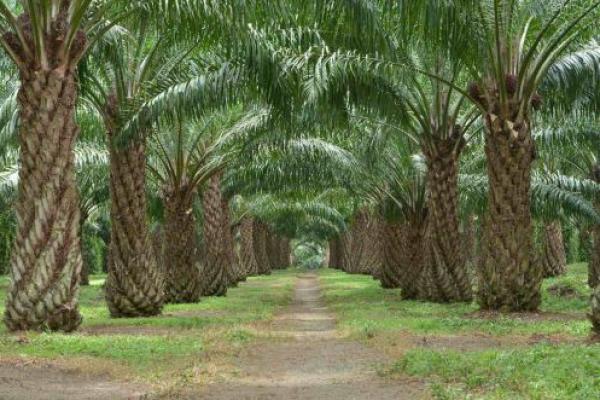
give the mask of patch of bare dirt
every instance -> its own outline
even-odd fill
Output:
[[[206,318],[227,316],[227,313],[223,311],[207,310],[190,310],[186,311],[176,311],[164,313],[161,315],[164,317],[183,317],[202,318]]]
[[[145,399],[145,393],[143,388],[133,385],[115,381],[107,374],[85,374],[79,369],[69,368],[59,363],[31,360],[6,360],[0,359],[0,399],[5,400],[103,400],[122,400]]]
[[[80,333],[87,335],[121,335],[144,336],[160,336],[181,335],[181,329],[177,329],[165,327],[148,326],[122,325],[98,325],[96,326],[89,326],[80,330]]]
[[[526,322],[555,321],[569,321],[584,320],[587,318],[585,313],[569,313],[547,312],[534,312],[528,313],[524,312],[514,313],[504,313],[493,311],[483,311],[479,310],[465,315],[464,318],[480,319],[493,320],[507,318],[513,319]]]
[[[424,399],[429,398],[419,380],[404,378],[389,380],[380,377],[377,373],[378,366],[393,361],[372,348],[355,341],[342,338],[336,330],[335,318],[324,305],[317,277],[313,274],[299,275],[292,304],[269,324],[260,327],[265,338],[254,345],[241,351],[235,362],[235,371],[216,382],[190,391],[166,395],[161,398],[178,399],[197,399],[226,400],[230,399],[253,400],[279,399],[292,400],[326,400],[375,399],[381,400]]]
[[[522,335],[495,336],[477,333],[465,335],[417,335],[406,333],[386,333],[378,335],[369,341],[369,344],[395,358],[400,358],[409,350],[420,348],[442,351],[457,351],[461,352],[478,351],[493,349],[506,349],[543,344],[564,344],[585,343],[585,339],[562,335],[550,335],[536,334],[528,336]]]

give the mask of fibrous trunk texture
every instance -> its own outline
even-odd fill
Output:
[[[465,250],[464,257],[465,257],[465,261],[468,267],[472,267],[478,264],[478,249],[477,226],[475,216],[471,215],[467,219],[464,223],[463,234],[463,238]]]
[[[145,141],[142,137],[123,144],[118,143],[113,132],[109,132],[110,149],[111,235],[108,259],[108,274],[105,286],[107,303],[112,317],[135,317],[156,315],[161,313],[165,297],[164,284],[164,277],[157,264],[150,237],[146,214],[146,166]]]
[[[164,192],[165,221],[164,232],[164,254],[167,255],[163,259],[166,277],[166,293],[167,301],[173,303],[194,303],[200,300],[203,290],[199,266],[197,261],[196,226],[196,221],[193,209],[193,202],[197,192],[185,186],[178,188],[166,188]]]
[[[268,241],[267,250],[269,259],[269,263],[272,270],[275,269],[282,269],[282,260],[283,258],[281,253],[282,247],[282,239],[276,234],[272,232],[269,232],[268,237]]]
[[[225,251],[227,256],[227,260],[226,277],[228,286],[235,287],[241,278],[239,268],[235,254],[235,246],[233,233],[231,227],[229,204],[226,198],[223,197],[221,203],[223,223],[223,231]]]
[[[342,266],[345,272],[353,274],[368,274],[372,275],[380,266],[382,255],[379,221],[371,215],[367,209],[362,209],[357,212],[352,223],[350,230],[342,235],[343,262]]]
[[[87,217],[82,210],[80,213],[81,218],[80,221],[80,243],[82,255],[82,266],[80,274],[80,285],[85,286],[89,286],[90,264],[92,260],[92,252],[88,245],[87,247],[84,238],[84,227]]]
[[[594,332],[598,335],[600,335],[600,224],[593,227],[593,246],[592,253],[588,268],[588,284],[592,290],[591,301],[591,310],[589,317],[592,323]],[[600,183],[600,165],[594,165],[592,169],[591,177],[596,183]],[[596,202],[596,210],[600,210],[600,202]]]
[[[554,277],[559,276],[565,273],[567,261],[561,223],[558,221],[554,221],[545,226],[543,231],[542,248],[541,260],[545,277]]]
[[[427,245],[426,240],[426,222],[416,218],[408,221],[404,222],[399,226],[387,229],[394,229],[394,234],[396,238],[395,244],[389,243],[395,248],[388,248],[388,251],[392,250],[395,259],[391,261],[397,262],[395,269],[395,276],[401,290],[403,299],[422,299],[423,273],[423,267],[426,263],[427,259],[426,254]]]
[[[290,267],[291,265],[291,247],[290,240],[287,238],[281,238],[280,243],[280,248],[279,252],[280,258],[280,265],[282,269],[286,269]]]
[[[428,169],[427,179],[428,191],[429,235],[430,256],[425,267],[432,278],[424,291],[425,299],[436,302],[471,301],[472,297],[471,281],[466,268],[462,238],[458,213],[458,171],[459,147],[461,138],[457,135],[445,140],[439,140],[436,145],[429,147],[425,153]]]
[[[341,269],[342,263],[342,257],[343,257],[341,245],[341,238],[337,236],[329,241],[329,251],[328,268]]]
[[[379,218],[374,215],[368,214],[367,223],[364,233],[364,240],[366,244],[364,248],[363,247],[362,273],[378,278],[381,274],[381,270],[383,262],[382,230],[382,224]]]
[[[57,16],[50,31],[45,33],[47,61],[38,60],[32,27],[28,16],[24,14],[19,19],[20,30],[31,51],[27,55],[14,33],[8,32],[3,35],[5,46],[17,58],[21,84],[17,99],[19,110],[19,142],[20,148],[18,196],[15,205],[17,228],[11,259],[11,282],[7,294],[4,321],[9,331],[38,330],[47,326],[53,330],[74,331],[82,321],[77,302],[82,261],[80,238],[80,212],[75,179],[74,148],[79,131],[74,119],[77,93],[76,69],[85,45],[85,35],[79,31],[73,48],[65,50],[63,38],[68,27],[67,15],[65,10]]]
[[[402,257],[405,253],[406,241],[406,228],[403,224],[395,222],[385,222],[383,228],[382,239],[384,254],[380,277],[381,284],[383,288],[397,288],[401,287],[401,280],[403,273]]]
[[[268,247],[269,234],[267,225],[261,222],[262,221],[255,220],[254,227],[254,243],[255,255],[258,266],[258,273],[261,275],[267,275],[271,273],[267,245]]]
[[[205,257],[204,268],[204,277],[205,282],[204,295],[209,296],[222,296],[226,295],[228,286],[227,279],[227,271],[230,256],[227,250],[225,233],[224,229],[225,225],[222,202],[223,198],[220,186],[221,174],[211,177],[203,194],[204,228]]]
[[[487,128],[485,148],[489,181],[489,191],[488,212],[484,234],[485,242],[482,248],[482,258],[479,270],[479,304],[484,309],[507,311],[532,311],[537,309],[541,300],[541,285],[543,274],[541,265],[535,261],[532,243],[532,226],[530,204],[531,169],[535,151],[528,121],[516,122],[502,119],[494,115],[486,115]]]
[[[254,249],[254,237],[253,233],[254,227],[254,221],[249,217],[245,217],[241,220],[240,227],[240,262],[241,266],[244,271],[245,276],[253,276],[258,274],[258,266]]]

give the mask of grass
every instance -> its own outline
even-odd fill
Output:
[[[428,382],[433,396],[437,399],[600,399],[600,345],[587,344],[586,340],[590,333],[590,324],[584,317],[588,310],[587,265],[573,264],[565,276],[546,280],[543,286],[543,304],[540,311],[559,320],[532,319],[522,315],[484,318],[474,312],[478,309],[475,304],[446,305],[412,301],[401,301],[400,290],[383,290],[371,277],[345,274],[330,270],[323,270],[320,275],[327,304],[337,313],[339,326],[352,337],[363,340],[394,356],[395,362],[379,371],[384,375],[393,376],[397,374],[410,375]],[[486,348],[489,344],[467,350],[449,345],[434,347],[410,345],[397,351],[397,339],[407,335],[419,336],[460,336],[476,341],[482,334],[510,344],[499,348]],[[535,337],[541,335],[552,335],[559,340],[554,344],[544,340],[529,346],[527,341],[520,340],[511,345],[511,340],[526,337]],[[558,294],[557,287],[569,289],[567,298]]]
[[[323,270],[320,275],[325,291],[326,301],[339,317],[340,327],[357,336],[373,335],[378,332],[403,330],[407,332],[419,334],[444,334],[479,333],[492,335],[563,334],[582,337],[589,335],[590,324],[585,318],[588,307],[589,290],[586,286],[587,274],[585,264],[570,265],[569,272],[566,276],[547,280],[544,284],[542,312],[555,314],[556,320],[531,320],[527,318],[503,317],[491,318],[477,318],[476,312],[478,308],[476,304],[439,304],[414,301],[403,301],[399,289],[385,290],[380,287],[378,282],[367,276],[349,275],[332,270]],[[575,295],[569,298],[559,297],[547,290],[558,282],[573,288]],[[576,319],[564,321],[561,317]]]
[[[93,275],[90,286],[81,288],[80,305],[84,320],[80,332],[73,334],[28,333],[26,337],[16,337],[7,333],[4,327],[0,328],[0,357],[13,357],[57,359],[85,358],[102,362],[114,363],[131,371],[136,376],[145,377],[176,373],[179,367],[197,366],[203,362],[209,352],[219,352],[221,357],[253,339],[252,324],[271,319],[275,311],[291,302],[294,271],[277,271],[270,276],[250,279],[238,287],[229,290],[227,297],[203,298],[199,304],[177,305],[166,305],[162,316],[149,318],[111,319],[105,304],[102,287],[105,276]],[[5,277],[0,282],[0,299],[4,299],[8,281]],[[164,365],[174,366],[165,369]],[[4,312],[2,303],[0,312]]]

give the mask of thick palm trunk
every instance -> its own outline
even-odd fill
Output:
[[[464,229],[463,233],[465,252],[465,261],[468,267],[472,268],[478,264],[478,248],[477,227],[476,223],[475,216],[471,215],[464,223]]]
[[[463,251],[464,245],[460,231],[460,224],[458,214],[458,156],[459,152],[457,138],[444,141],[425,152],[428,166],[427,183],[428,187],[429,235],[428,245],[430,246],[431,256],[428,263],[425,267],[432,278],[425,291],[427,300],[438,302],[469,301],[472,299],[472,291],[471,282],[466,267]]]
[[[401,287],[401,279],[403,274],[402,269],[402,257],[406,250],[405,234],[406,228],[403,224],[394,222],[385,222],[382,233],[383,251],[384,254],[380,277],[381,284],[383,288],[397,288]]]
[[[404,233],[404,249],[400,255],[400,270],[399,280],[403,298],[408,299],[422,299],[423,273],[424,267],[427,263],[427,229],[425,221],[415,220],[405,222],[403,227]]]
[[[279,252],[280,256],[280,266],[282,269],[286,269],[290,267],[291,265],[291,251],[290,240],[287,238],[282,238],[280,241],[280,248]]]
[[[86,244],[84,237],[84,227],[87,217],[82,210],[80,213],[80,230],[79,228],[80,235],[80,244],[82,255],[82,266],[80,274],[80,286],[88,286],[90,283],[89,279],[90,271],[90,263],[92,258],[91,249]]]
[[[267,275],[271,273],[269,258],[267,251],[268,239],[269,241],[268,232],[268,227],[263,223],[255,219],[254,228],[254,243],[255,255],[258,266],[258,273],[261,275]]]
[[[163,258],[166,277],[166,293],[167,301],[173,303],[194,303],[199,301],[202,293],[202,282],[197,261],[196,222],[193,210],[193,202],[196,192],[185,187],[177,189],[169,188],[165,190],[164,201],[165,213],[164,254],[168,256]]]
[[[258,274],[258,264],[255,255],[253,234],[254,226],[254,222],[250,217],[245,217],[241,220],[240,229],[240,263],[246,276],[253,276]]]
[[[381,221],[376,216],[368,214],[367,225],[364,231],[364,238],[365,246],[363,252],[362,269],[361,267],[362,273],[378,278],[381,274],[381,270],[383,261],[382,230]]]
[[[340,269],[341,265],[341,245],[339,237],[335,237],[329,241],[329,248],[328,267],[335,269]]]
[[[110,181],[111,203],[111,236],[108,260],[108,274],[105,287],[108,306],[112,317],[129,317],[150,316],[160,314],[164,301],[164,277],[157,264],[148,228],[146,212],[146,160],[144,139],[133,140],[123,146],[117,143],[113,133],[109,133],[110,145]]]
[[[228,286],[235,287],[240,280],[240,275],[239,266],[237,262],[237,258],[235,255],[235,246],[233,234],[231,227],[229,204],[226,198],[222,198],[221,205],[222,210],[224,243],[227,258],[226,273]]]
[[[593,331],[598,335],[600,335],[600,224],[593,227],[593,246],[592,253],[588,267],[588,284],[592,290],[591,303],[591,312],[589,316],[593,326]],[[594,165],[591,172],[591,177],[596,183],[600,183],[600,165]],[[600,210],[600,202],[596,202],[596,210]]]
[[[41,329],[46,323],[51,329],[71,331],[77,328],[81,321],[77,301],[82,260],[80,241],[80,212],[75,179],[74,156],[73,150],[79,131],[74,119],[77,93],[75,62],[71,66],[62,64],[41,69],[34,60],[24,60],[24,64],[19,67],[21,86],[17,97],[20,118],[19,133],[20,154],[18,194],[15,206],[17,229],[11,260],[11,283],[7,294],[4,321],[10,331]],[[49,57],[55,57],[60,49],[48,48]],[[12,33],[6,33],[3,38],[8,41]],[[32,50],[36,46],[30,42]]]
[[[565,273],[567,261],[561,223],[558,221],[554,221],[544,227],[543,236],[541,260],[545,277],[554,277],[559,276]]]
[[[224,227],[225,221],[223,213],[223,199],[220,186],[221,178],[219,173],[210,179],[203,195],[204,227],[205,256],[204,269],[204,276],[205,284],[204,295],[209,296],[224,296],[227,292],[227,269],[230,262],[230,255],[227,249],[226,242],[226,237]]]
[[[535,260],[533,255],[530,199],[531,166],[534,159],[534,145],[527,121],[516,123],[487,115],[486,151],[489,182],[488,216],[486,222],[485,242],[482,249],[482,257],[479,273],[479,304],[484,309],[511,311],[532,311],[537,309],[541,300],[542,267]]]

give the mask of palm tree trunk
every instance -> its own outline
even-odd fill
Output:
[[[196,221],[193,209],[193,201],[196,194],[195,190],[191,191],[186,187],[178,189],[169,188],[165,190],[164,201],[165,213],[164,254],[169,256],[164,258],[166,279],[166,291],[167,301],[173,303],[194,303],[199,301],[202,293],[202,282],[197,261],[196,226]]]
[[[335,238],[330,239],[329,244],[328,267],[334,269],[340,269],[341,265],[341,249],[340,238],[336,236]]]
[[[240,280],[240,275],[239,266],[237,262],[237,258],[235,255],[235,246],[233,234],[231,228],[230,213],[228,200],[223,197],[221,203],[223,223],[223,230],[224,240],[223,244],[225,247],[227,258],[227,269],[226,267],[227,282],[228,286],[233,287],[237,286],[237,285]]]
[[[287,238],[282,238],[280,241],[280,252],[279,250],[280,258],[280,264],[282,269],[286,269],[290,267],[291,265],[291,253],[290,240]]]
[[[369,214],[367,220],[367,225],[364,232],[365,234],[364,241],[366,244],[363,252],[362,273],[375,277],[379,277],[381,274],[381,269],[383,261],[382,230],[381,222],[376,215]]]
[[[87,286],[90,284],[89,279],[89,273],[90,269],[89,266],[91,259],[91,249],[88,248],[84,239],[84,226],[87,219],[88,218],[83,211],[80,211],[80,243],[82,255],[82,266],[80,274],[80,286]]]
[[[271,270],[269,261],[269,257],[267,251],[268,239],[269,241],[268,232],[268,227],[263,223],[255,219],[254,224],[254,244],[255,254],[256,260],[258,264],[258,273],[261,275],[267,275],[271,274]]]
[[[428,289],[426,298],[431,301],[439,302],[472,301],[472,291],[471,282],[466,267],[463,251],[463,245],[458,214],[458,144],[455,139],[450,139],[437,145],[425,152],[428,167],[427,182],[428,188],[429,236],[428,244],[431,248],[430,264],[425,266],[432,277],[432,285]]]
[[[254,225],[253,219],[249,217],[245,217],[241,219],[240,232],[240,262],[246,276],[253,276],[258,274],[258,264],[255,256],[253,235]]]
[[[543,236],[542,251],[541,258],[545,277],[554,277],[559,276],[565,273],[567,261],[561,223],[558,221],[554,221],[544,227]]]
[[[402,269],[402,257],[405,250],[405,234],[406,228],[402,223],[385,222],[382,235],[383,249],[384,257],[380,277],[382,287],[388,289],[401,287]]]
[[[19,135],[20,153],[18,194],[15,206],[17,229],[11,260],[11,283],[7,294],[4,321],[9,331],[30,330],[39,330],[47,323],[51,329],[73,331],[78,327],[81,321],[77,301],[82,260],[80,241],[80,212],[75,178],[74,157],[74,147],[79,131],[74,119],[77,93],[76,74],[75,67],[69,68],[61,65],[54,69],[46,70],[21,68],[20,73],[21,86],[17,97],[20,118]]]
[[[400,273],[399,278],[403,299],[422,299],[423,266],[427,264],[427,229],[426,222],[414,219],[416,220],[408,221],[403,225],[404,237],[404,248],[400,255],[400,262],[399,269]]]
[[[593,244],[592,253],[588,267],[588,284],[592,290],[591,303],[591,312],[589,316],[593,326],[593,331],[598,335],[600,335],[600,225],[595,225],[592,230],[593,234]],[[592,167],[591,176],[592,180],[597,183],[600,183],[600,164],[597,164]],[[600,210],[600,201],[595,204],[596,210]]]
[[[220,186],[221,180],[221,174],[217,174],[210,179],[203,195],[204,227],[204,238],[206,254],[205,256],[204,273],[205,284],[204,295],[209,296],[225,296],[227,292],[227,270],[230,263],[224,228],[223,199]]]
[[[464,223],[464,229],[463,236],[465,245],[465,261],[468,267],[473,268],[476,264],[477,266],[478,252],[477,227],[475,217],[474,215],[470,215]]]
[[[535,311],[541,302],[541,285],[543,272],[540,264],[535,262],[532,241],[532,226],[530,204],[531,167],[534,159],[534,143],[531,136],[528,122],[516,123],[488,115],[485,147],[489,181],[489,190],[488,213],[486,223],[485,242],[482,249],[482,258],[479,270],[479,304],[484,309],[507,311]]]
[[[112,317],[136,317],[157,315],[161,313],[164,301],[164,276],[160,271],[156,261],[148,228],[146,212],[146,160],[144,139],[133,140],[125,145],[117,143],[113,133],[109,131],[110,148],[111,235],[108,260],[108,274],[105,286],[107,303]]]

